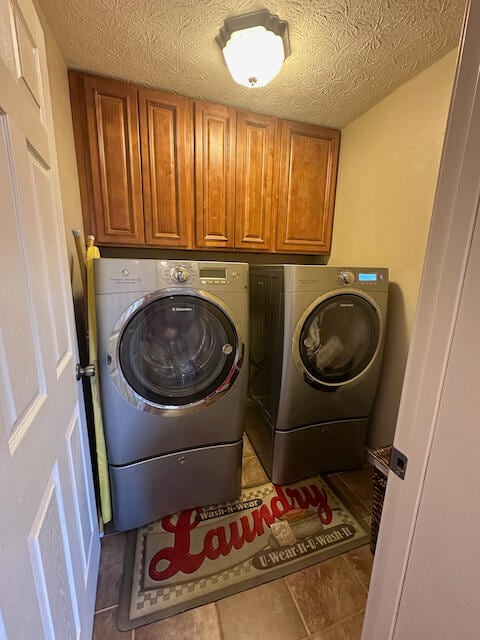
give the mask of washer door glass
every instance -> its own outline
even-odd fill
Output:
[[[200,401],[215,393],[229,380],[237,357],[238,337],[232,322],[220,308],[210,301],[190,295],[172,295],[157,299],[140,309],[130,318],[121,335],[119,347],[119,358],[120,366],[129,385],[143,398],[155,404],[166,406],[180,406]]]
[[[318,382],[334,385],[344,383],[358,376],[369,364],[374,356],[378,346],[380,335],[380,322],[375,307],[364,298],[354,294],[337,294],[321,302],[308,316],[300,333],[299,346],[301,359],[308,374]]]

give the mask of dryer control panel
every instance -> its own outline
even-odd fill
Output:
[[[344,268],[337,271],[337,283],[347,286],[353,286],[357,288],[368,289],[372,288],[377,289],[382,289],[384,285],[388,285],[388,270],[384,268]]]
[[[368,291],[388,291],[389,281],[388,268],[381,267],[313,265],[302,265],[282,264],[284,279],[284,293],[315,292],[323,292],[335,289],[353,288]],[[265,266],[263,268],[270,269],[275,267]]]

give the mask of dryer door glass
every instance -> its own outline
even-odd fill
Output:
[[[365,298],[352,294],[337,294],[323,301],[309,314],[300,333],[299,344],[300,355],[304,366],[309,375],[320,383],[335,384],[342,384],[356,377],[368,366],[376,353],[380,337],[380,325],[377,311]]]
[[[222,310],[213,303],[200,297],[180,294],[159,298],[142,307],[134,313],[124,328],[119,345],[119,362],[124,375],[131,388],[144,399],[161,406],[180,406],[203,400],[216,392],[229,380],[237,360],[238,338],[233,323]]]

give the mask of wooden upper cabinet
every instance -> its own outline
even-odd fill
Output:
[[[235,248],[249,249],[257,251],[268,251],[273,248],[272,209],[274,202],[274,171],[276,128],[277,122],[275,118],[247,112],[238,111],[236,125],[237,132],[236,145],[236,197],[235,220],[235,240],[234,244]]]
[[[146,244],[167,247],[191,248],[193,241],[194,211],[193,105],[193,101],[184,97],[161,93],[153,90],[139,89],[139,100],[143,188]]]
[[[145,244],[140,158],[137,89],[134,85],[102,78],[70,72],[71,99],[83,210],[86,218],[86,232],[95,234],[98,244],[133,245]]]
[[[340,136],[339,130],[292,122],[139,87],[127,83],[70,71],[69,76],[73,119],[85,232],[94,234],[99,245],[171,247],[310,254],[330,252]]]
[[[330,252],[333,221],[333,216],[340,138],[340,131],[282,120],[279,174],[279,189],[276,248],[280,252],[309,253],[326,253]]]
[[[203,102],[195,102],[195,181],[196,203],[196,246],[207,248],[233,248],[234,244],[235,180],[235,131],[236,111],[227,107]]]

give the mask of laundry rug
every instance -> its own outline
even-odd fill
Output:
[[[210,602],[288,574],[365,544],[369,541],[369,527],[352,511],[323,478],[316,476],[283,487],[269,483],[244,489],[239,499],[233,502],[189,510],[167,517],[130,533],[128,537],[122,590],[117,623],[121,630],[126,631]]]

